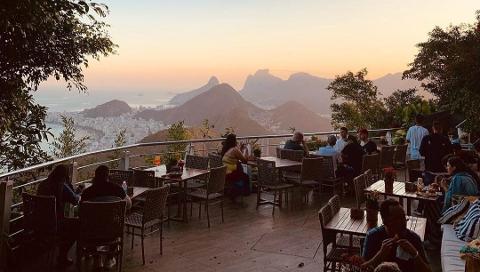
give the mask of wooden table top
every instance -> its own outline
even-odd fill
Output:
[[[151,188],[145,187],[134,186],[133,189],[133,194],[128,196],[131,197],[129,198],[133,199],[139,196]],[[91,182],[87,182],[83,184],[85,184],[85,188],[92,186],[92,184]]]
[[[259,158],[263,160],[271,161],[275,162],[275,167],[278,168],[285,168],[297,166],[301,166],[302,164],[302,162],[294,161],[285,159],[281,159],[276,157],[271,156],[268,156],[264,157]],[[256,162],[254,161],[248,161],[247,164],[256,166]]]
[[[158,166],[146,169],[147,170],[151,171],[155,171],[155,177],[170,181],[177,182],[195,178],[209,173],[211,171],[207,170],[206,170],[191,168],[184,167],[182,175],[178,177],[170,177],[166,176],[166,169],[165,165],[160,165],[162,166]]]
[[[339,233],[352,234],[354,235],[365,236],[368,230],[366,215],[361,219],[354,219],[350,218],[350,208],[344,208],[342,207],[336,215],[325,225],[325,229],[332,230]],[[422,241],[424,240],[427,220],[424,218],[411,216],[407,216],[407,228],[412,231],[419,235]],[[383,222],[379,213],[377,226],[381,226]]]
[[[420,200],[434,201],[440,196],[431,196],[433,197],[419,195],[418,196],[416,192],[407,192],[405,189],[405,183],[403,182],[394,182],[393,186],[393,190],[392,193],[389,193],[385,192],[385,184],[383,180],[379,180],[370,186],[365,189],[365,193],[366,192],[378,191],[380,194],[399,197],[415,199]]]

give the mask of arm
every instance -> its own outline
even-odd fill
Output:
[[[427,137],[423,137],[420,145],[419,151],[422,156],[425,156],[427,149],[427,144],[428,140]]]
[[[126,202],[126,209],[128,210],[132,207],[132,203],[131,198],[127,195],[124,199]]]
[[[380,249],[373,257],[371,257],[372,253],[370,242],[367,235],[364,246],[364,251],[363,256],[365,260],[367,260],[363,265],[362,263],[362,268],[374,268],[387,259],[389,255],[391,255],[393,248],[394,248],[396,239],[394,238],[384,240]]]
[[[410,143],[411,139],[411,132],[412,134],[411,129],[410,127],[407,132],[406,138],[406,142],[409,143]]]
[[[247,159],[243,154],[238,148],[235,148],[233,152],[234,157],[240,161],[244,163],[248,162],[247,161]]]
[[[66,184],[64,184],[63,187],[63,197],[64,201],[70,203],[74,205],[76,205],[78,204],[80,199],[80,195],[76,194],[72,189],[71,187]]]
[[[401,239],[397,241],[398,244],[401,248],[412,256],[413,256],[414,264],[416,271],[427,272],[431,272],[431,269],[426,261],[425,256],[425,254],[422,247],[418,251],[408,240],[404,239]]]

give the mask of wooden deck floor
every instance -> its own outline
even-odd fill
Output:
[[[244,208],[233,205],[227,205],[225,212],[225,223],[221,224],[220,213],[213,207],[212,226],[209,230],[205,219],[199,220],[194,207],[194,214],[189,224],[179,223],[173,223],[165,228],[164,237],[164,255],[160,255],[158,234],[145,239],[146,255],[146,265],[142,266],[140,240],[136,237],[134,249],[130,249],[130,237],[126,237],[126,241],[124,271],[136,272],[141,271],[254,271],[278,272],[291,271],[323,271],[323,264],[322,237],[317,214],[321,205],[327,201],[330,195],[313,195],[308,206],[277,210],[275,216],[271,216],[271,206],[265,206],[255,209],[255,196],[250,196],[244,200],[249,206]],[[427,252],[434,271],[440,271],[439,252]],[[353,198],[342,199],[342,206],[348,207],[353,205]]]

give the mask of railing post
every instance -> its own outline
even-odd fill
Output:
[[[130,151],[126,150],[123,152],[123,156],[120,161],[120,169],[124,170],[128,170],[129,168],[129,152]]]
[[[79,178],[78,175],[78,162],[74,161],[72,164],[71,182],[72,184],[76,184],[77,183]]]
[[[13,182],[8,180],[6,181],[0,181],[0,217],[1,221],[0,222],[0,271],[6,271],[8,247],[7,248],[8,243],[10,222],[11,204],[12,206]]]
[[[270,140],[268,137],[266,140],[266,149],[267,147],[266,151],[266,155],[269,156],[270,156]]]

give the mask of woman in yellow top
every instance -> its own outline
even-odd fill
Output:
[[[245,145],[243,144],[238,148],[237,143],[236,134],[228,134],[224,142],[222,143],[223,145],[221,153],[222,159],[223,164],[227,167],[226,184],[226,194],[234,201],[237,196],[242,195],[247,196],[250,192],[249,177],[243,172],[243,168],[240,162],[246,163],[248,159],[244,156],[242,151],[245,149]]]

